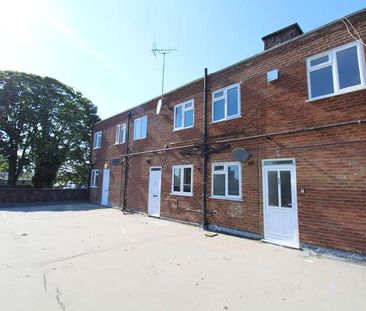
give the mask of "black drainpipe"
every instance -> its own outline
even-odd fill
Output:
[[[90,144],[89,162],[88,176],[87,185],[87,191],[88,201],[90,204],[90,188],[91,178],[91,174],[93,167],[92,158],[94,138],[94,126],[93,124],[92,134]]]
[[[127,124],[126,139],[126,156],[124,157],[125,165],[124,183],[123,198],[122,211],[126,211],[127,209],[127,192],[128,180],[129,156],[128,158],[129,150],[129,144],[130,130],[130,126],[131,112],[128,112],[127,116],[128,116]]]
[[[208,145],[207,140],[208,142],[207,123],[207,107],[208,89],[208,85],[207,68],[205,68],[204,73],[204,86],[203,109],[203,163],[203,210],[202,212],[203,216],[202,223],[202,227],[203,229],[207,229],[207,175],[207,165],[209,154]]]

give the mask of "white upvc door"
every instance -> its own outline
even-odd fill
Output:
[[[295,162],[288,164],[286,160],[279,160],[277,161],[263,161],[263,191],[264,213],[264,237],[266,241],[290,247],[299,248],[298,223],[297,195],[296,190],[296,167]],[[265,165],[266,162],[272,163],[269,165]]]
[[[109,187],[110,173],[110,169],[104,169],[103,172],[103,179],[102,190],[101,201],[101,205],[108,205],[109,201]]]
[[[160,217],[161,185],[161,167],[151,167],[150,169],[149,182],[148,203],[148,214],[149,216]]]

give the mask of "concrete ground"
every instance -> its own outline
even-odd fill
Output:
[[[350,262],[335,260],[259,242],[222,235],[207,238],[200,228],[138,215],[123,215],[119,210],[102,208],[90,204],[39,206],[24,208],[0,208],[0,310],[49,311],[102,310],[257,310],[366,310],[366,266]]]

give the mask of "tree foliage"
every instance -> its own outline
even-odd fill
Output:
[[[37,122],[35,117],[39,110],[39,106],[35,94],[36,85],[40,83],[40,77],[22,74],[15,72],[0,72],[0,152],[8,161],[9,178],[8,183],[14,187],[16,182],[24,167],[29,164],[29,154],[37,132]]]
[[[7,172],[8,170],[8,163],[5,157],[4,156],[0,154],[0,176],[3,172]]]
[[[99,120],[96,107],[78,91],[52,78],[11,71],[0,71],[0,153],[8,159],[9,179],[9,184],[14,186],[22,170],[30,166],[34,169],[33,183],[35,187],[52,187],[60,169],[64,164],[69,164],[68,170],[78,175],[77,168],[81,165],[87,165],[90,151],[90,139],[92,132],[92,124]]]

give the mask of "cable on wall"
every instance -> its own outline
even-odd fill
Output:
[[[361,42],[365,47],[366,45],[361,38],[360,34],[359,33],[355,28],[348,18],[346,17],[344,17],[340,19],[346,27],[347,30],[350,36],[355,40]],[[350,27],[352,28],[356,35],[356,36],[351,32]]]

